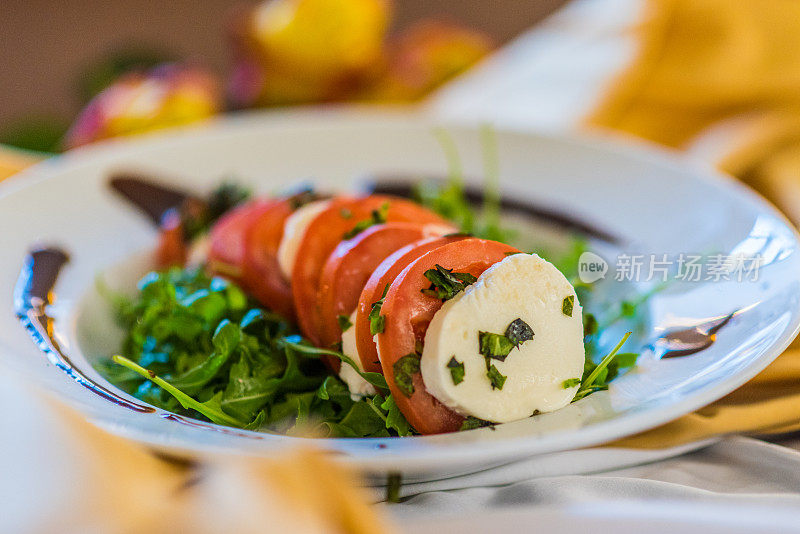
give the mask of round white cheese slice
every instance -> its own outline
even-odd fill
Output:
[[[348,387],[353,396],[375,395],[377,392],[373,385],[368,382],[349,365],[343,362],[340,369],[339,375]],[[346,355],[351,357],[363,372],[363,367],[357,349],[355,330],[356,312],[355,310],[350,317],[351,326],[342,333],[342,352]]]
[[[291,276],[297,256],[299,247],[308,227],[315,218],[329,206],[331,200],[319,200],[307,204],[294,211],[285,221],[283,233],[277,252],[277,258],[280,270],[287,280],[291,280]]]
[[[538,256],[520,253],[508,257],[486,270],[477,281],[443,305],[433,318],[426,333],[421,362],[421,372],[427,390],[440,401],[458,413],[498,423],[513,421],[531,416],[536,411],[545,413],[569,405],[579,386],[564,387],[565,381],[582,377],[585,358],[583,339],[582,310],[571,284],[557,268]],[[483,332],[505,335],[507,327],[519,318],[533,330],[533,338],[523,342],[509,352],[503,361],[480,354],[479,334]],[[501,388],[493,387],[487,371],[487,365],[493,365],[499,374],[506,377]],[[463,380],[457,384],[452,372],[453,365],[464,367]],[[572,297],[571,314],[565,313],[564,299]]]

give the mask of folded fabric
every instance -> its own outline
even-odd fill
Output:
[[[643,20],[637,30],[640,43],[638,56],[616,81],[602,102],[587,118],[587,123],[623,131],[671,146],[682,146],[703,129],[721,119],[745,112],[762,109],[782,109],[800,102],[800,3],[792,0],[648,0]]]

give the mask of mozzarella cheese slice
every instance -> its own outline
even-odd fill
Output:
[[[299,247],[308,227],[315,218],[329,206],[331,200],[319,200],[307,204],[294,211],[285,221],[283,233],[277,252],[277,258],[280,270],[287,280],[291,280],[291,276],[297,256]]]
[[[342,363],[339,374],[340,378],[346,383],[352,395],[356,396],[375,395],[377,392],[372,384],[368,382],[349,365],[345,363]],[[346,355],[351,357],[363,372],[363,367],[357,350],[355,330],[356,311],[354,311],[350,317],[351,326],[342,333],[342,352]]]
[[[538,256],[520,253],[508,257],[486,270],[476,282],[444,304],[434,316],[426,333],[421,362],[421,372],[427,390],[444,404],[460,414],[499,423],[530,417],[536,411],[545,413],[569,405],[579,386],[564,387],[567,380],[582,377],[585,359],[583,340],[582,311],[573,287],[556,267]],[[524,321],[533,330],[533,337],[510,350],[504,360],[486,357],[480,353],[479,332],[504,335],[509,325],[517,319]],[[501,387],[493,387],[488,371],[489,365],[506,378]],[[458,383],[452,371],[463,363],[463,380]],[[571,300],[571,306],[564,306],[565,298]]]

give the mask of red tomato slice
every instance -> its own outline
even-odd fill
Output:
[[[369,316],[373,304],[382,298],[384,289],[391,284],[404,268],[410,263],[426,253],[448,243],[467,238],[466,234],[459,234],[445,237],[435,237],[421,240],[410,244],[396,251],[385,259],[375,268],[360,294],[356,309],[357,313],[354,324],[357,348],[364,370],[371,372],[382,372],[381,366],[376,346],[370,328]]]
[[[443,228],[439,225],[424,225],[407,222],[391,222],[370,227],[351,239],[340,242],[328,258],[322,271],[317,299],[320,319],[319,330],[320,344],[328,347],[341,339],[342,331],[339,325],[338,316],[343,315],[349,317],[356,307],[361,291],[375,268],[391,253],[408,244],[429,237],[438,236],[446,232],[453,232],[454,228]]]
[[[228,277],[237,282],[242,284],[245,258],[245,243],[247,231],[261,215],[272,208],[277,201],[272,199],[256,199],[235,208],[220,218],[212,227],[209,235],[210,245],[208,256],[208,267],[214,273]]]
[[[155,253],[155,261],[158,268],[165,268],[175,266],[183,266],[187,259],[188,253],[188,249],[184,240],[183,227],[178,209],[170,209],[164,213],[161,221],[159,238]]]
[[[458,431],[464,418],[441,403],[426,390],[421,374],[417,372],[413,377],[414,392],[407,397],[398,387],[395,381],[394,364],[404,356],[415,353],[419,344],[423,343],[427,328],[434,315],[442,306],[442,301],[422,293],[431,283],[423,274],[437,264],[457,272],[465,272],[477,277],[492,265],[504,259],[508,253],[518,252],[515,248],[498,242],[471,238],[441,246],[425,254],[408,265],[391,285],[385,298],[382,310],[385,320],[384,331],[376,336],[382,369],[390,390],[398,407],[413,427],[422,434],[433,434]]]
[[[291,199],[277,199],[270,208],[261,212],[245,233],[245,252],[242,277],[245,287],[261,304],[290,320],[294,320],[294,308],[291,287],[279,268],[277,253],[286,219],[292,214],[295,208]]]
[[[413,202],[404,199],[380,195],[371,195],[359,198],[341,197],[336,199],[309,224],[301,241],[293,270],[291,283],[295,308],[301,332],[316,345],[320,345],[320,322],[317,300],[320,279],[325,262],[336,247],[358,224],[371,218],[373,211],[380,210],[386,204],[386,222],[414,222],[422,224],[434,224],[449,225],[449,223],[431,211]]]

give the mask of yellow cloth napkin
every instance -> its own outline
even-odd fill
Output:
[[[0,181],[41,160],[42,156],[32,152],[24,151],[2,145],[0,145]]]
[[[796,224],[800,223],[800,32],[800,2],[796,0],[647,0],[644,18],[637,30],[640,48],[637,58],[614,82],[599,105],[586,120],[588,126],[614,129],[670,146],[685,148],[691,155],[713,163],[751,185],[782,209]],[[732,433],[778,433],[800,430],[800,347],[795,345],[779,357],[769,368],[739,390],[701,410],[656,429],[618,442],[613,446],[660,448]]]

